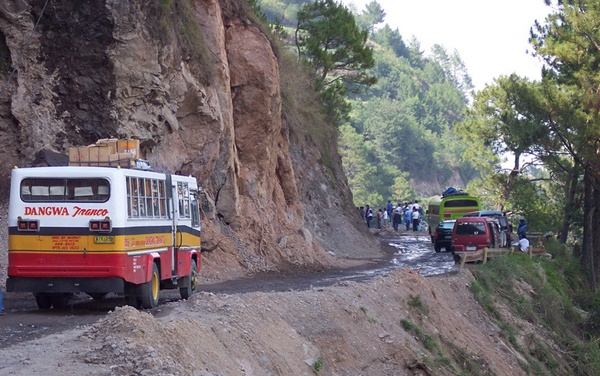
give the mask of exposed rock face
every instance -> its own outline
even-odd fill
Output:
[[[4,146],[0,151],[1,171],[8,171],[11,165],[27,166],[33,163],[39,149],[66,152],[69,146],[88,144],[105,137],[133,137],[141,140],[142,153],[154,168],[196,176],[206,192],[212,207],[203,220],[205,246],[215,251],[206,254],[205,260],[214,274],[294,267],[324,267],[334,262],[326,250],[355,257],[358,249],[369,247],[371,242],[352,207],[350,194],[338,157],[324,168],[319,150],[307,140],[302,124],[285,122],[280,91],[280,56],[260,27],[251,20],[243,6],[234,0],[195,0],[187,10],[180,2],[164,10],[164,2],[153,0],[140,1],[96,0],[91,1],[57,0],[48,3],[32,0],[5,0],[0,3],[0,31],[17,72],[0,96],[0,140]]]

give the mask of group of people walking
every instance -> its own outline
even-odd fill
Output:
[[[368,228],[372,228],[372,227],[380,229],[389,227],[390,221],[395,231],[398,231],[403,224],[407,232],[412,227],[413,231],[420,231],[420,223],[424,213],[422,207],[416,199],[413,203],[404,202],[403,206],[400,202],[396,207],[389,200],[385,209],[378,209],[375,214],[373,210],[369,205],[357,208],[361,216],[366,222]]]

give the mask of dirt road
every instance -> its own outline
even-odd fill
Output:
[[[375,276],[385,274],[396,268],[408,268],[419,270],[422,275],[440,274],[451,270],[453,266],[451,255],[436,254],[426,236],[409,233],[399,237],[381,239],[383,245],[387,250],[388,258],[369,260],[362,266],[349,269],[333,269],[325,271],[292,275],[288,274],[265,273],[244,279],[206,284],[200,285],[200,292],[227,294],[257,292],[301,291],[316,287],[328,286],[344,281],[362,281],[371,279]],[[31,293],[4,293],[4,308],[8,315],[0,317],[0,349],[19,343],[51,334],[95,323],[117,307],[125,305],[124,298],[115,294],[110,294],[103,300],[94,300],[82,293],[75,295],[66,309],[39,310]],[[163,290],[160,294],[160,303],[159,308],[147,311],[155,315],[161,312],[161,305],[179,300],[178,290]]]

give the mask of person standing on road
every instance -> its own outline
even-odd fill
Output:
[[[422,210],[421,206],[418,201],[419,200],[414,200],[413,208],[417,208],[417,210],[418,210],[420,214],[422,214]]]
[[[419,211],[417,207],[413,207],[412,218],[413,231],[418,231],[418,229],[420,221],[420,215]]]
[[[371,222],[373,218],[373,212],[369,205],[366,205],[365,212],[365,217],[368,229],[369,228],[371,228]]]
[[[383,223],[383,228],[387,228],[388,227],[389,219],[388,211],[384,209],[382,217]]]
[[[528,228],[524,218],[521,218],[518,226],[517,233],[519,239],[523,239],[526,235]]]
[[[397,204],[399,205],[395,208],[392,220],[393,220],[393,227],[396,232],[398,231],[399,227],[402,222],[402,208],[400,204]]]
[[[404,210],[404,222],[405,224],[406,230],[407,232],[410,228],[410,225],[412,221],[412,213],[407,203],[405,203]]]
[[[382,209],[379,209],[376,215],[377,215],[376,224],[377,222],[377,229],[381,229],[382,227],[382,218],[383,214]]]
[[[388,200],[387,207],[388,218],[392,218],[393,208],[394,210],[392,203],[391,205],[391,201]]]

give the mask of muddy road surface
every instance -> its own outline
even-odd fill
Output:
[[[229,294],[234,293],[301,290],[327,286],[344,281],[364,281],[398,268],[408,268],[419,271],[420,275],[429,276],[447,273],[456,269],[451,253],[435,253],[428,236],[424,234],[413,234],[409,232],[394,238],[381,238],[384,248],[388,250],[388,258],[371,260],[363,266],[350,269],[331,269],[320,272],[305,273],[296,275],[272,273],[266,273],[247,278],[200,286],[200,291]],[[94,300],[84,293],[76,294],[65,309],[57,309],[39,310],[31,293],[5,293],[3,302],[5,315],[0,317],[0,349],[25,341],[85,325],[93,324],[116,307],[125,305],[124,297],[111,293],[104,299]],[[160,294],[160,304],[180,299],[178,290],[162,290]],[[160,306],[150,312],[156,315],[160,315],[161,310]]]

